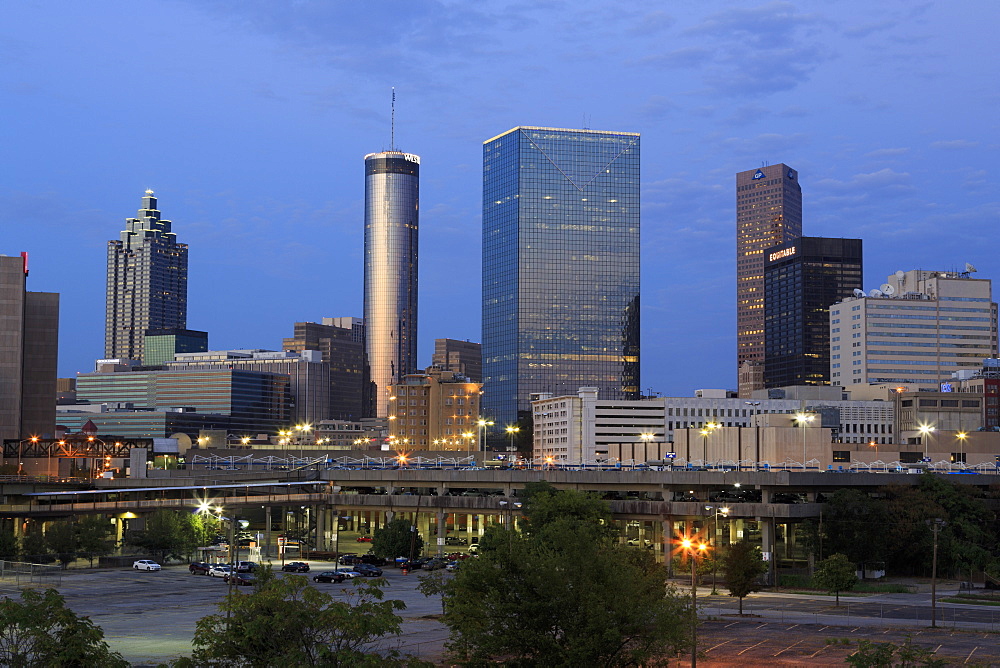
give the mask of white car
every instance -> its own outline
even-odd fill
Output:
[[[138,570],[153,571],[157,571],[161,570],[161,566],[157,562],[150,560],[138,560],[133,562],[133,569]]]
[[[232,569],[231,565],[225,564],[217,564],[210,567],[208,575],[214,577],[220,577],[225,578],[231,573]]]
[[[358,578],[362,577],[360,572],[355,571],[348,567],[335,568],[335,572],[342,574],[349,579]]]

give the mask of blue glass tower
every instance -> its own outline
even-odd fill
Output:
[[[483,417],[495,422],[500,431],[527,415],[531,393],[575,394],[580,387],[598,387],[599,398],[634,398],[639,390],[640,170],[640,136],[635,133],[517,127],[484,142],[483,247]]]

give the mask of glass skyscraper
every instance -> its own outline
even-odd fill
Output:
[[[531,393],[575,394],[580,387],[596,387],[602,399],[634,398],[639,390],[640,172],[640,137],[636,133],[517,127],[484,142],[483,247],[483,417],[496,423],[500,434],[528,412]]]
[[[388,416],[389,387],[401,381],[403,375],[416,371],[419,181],[419,156],[395,151],[386,151],[365,155],[365,243],[364,298],[365,346],[370,373],[371,389],[374,393],[373,401],[364,403],[374,405],[376,417]]]
[[[171,230],[171,221],[161,219],[153,191],[147,189],[136,218],[127,219],[119,240],[108,241],[107,254],[106,327],[105,358],[143,359],[145,352],[145,336],[148,329],[185,329],[187,309],[187,276],[188,246],[176,242],[176,236]]]

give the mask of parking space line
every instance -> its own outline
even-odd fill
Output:
[[[810,657],[807,658],[813,658],[830,647],[829,643],[828,645],[825,645],[818,650],[814,653],[808,656]]]
[[[793,625],[789,627],[786,629],[784,630],[788,631],[797,627],[800,624],[793,624]]]
[[[768,642],[768,639],[766,639],[752,646],[746,648],[737,653],[737,656],[741,655],[748,651]]]
[[[738,622],[732,622],[731,623],[724,626],[723,628],[728,628],[734,625],[740,624],[742,622]]]
[[[725,641],[714,646],[704,651],[707,653],[717,648],[727,644],[731,642],[736,639],[732,639]]]
[[[805,642],[805,639],[803,639],[799,641],[795,643],[794,643],[774,654],[772,656],[776,657],[785,652],[789,650],[797,645],[803,643],[801,642]]]
[[[978,648],[978,646],[977,646],[973,648],[973,649],[969,654],[965,661],[962,663],[967,664],[968,664],[972,657],[972,656]]]

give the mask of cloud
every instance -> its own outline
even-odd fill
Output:
[[[663,32],[675,25],[676,21],[674,17],[661,10],[656,10],[644,14],[638,18],[632,26],[627,29],[627,33],[636,36],[647,36]]]
[[[896,22],[887,19],[880,21],[870,22],[862,24],[845,27],[842,32],[845,36],[855,38],[866,37],[876,32],[884,31],[892,28],[896,26]]]
[[[854,174],[849,180],[823,179],[814,183],[813,187],[818,191],[831,194],[854,193],[867,197],[877,192],[882,195],[890,193],[907,193],[914,190],[911,180],[911,174],[907,172],[898,172],[889,168],[885,168],[874,172]]]
[[[646,100],[639,108],[639,114],[648,118],[661,118],[679,109],[679,105],[672,99],[666,96],[660,95],[651,95]]]
[[[638,64],[651,65],[666,68],[687,68],[699,66],[711,60],[711,52],[706,48],[692,46],[673,50],[668,52],[648,55],[638,59]]]
[[[977,142],[961,139],[951,140],[935,141],[930,144],[931,148],[951,150],[957,150],[979,147],[979,142]]]
[[[887,148],[874,150],[864,154],[864,157],[877,159],[901,156],[907,154],[911,149],[904,147],[900,147],[898,148]]]

